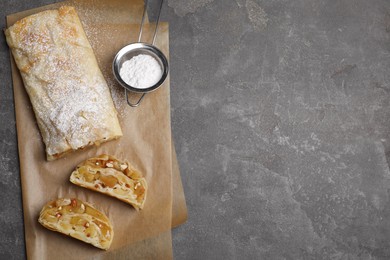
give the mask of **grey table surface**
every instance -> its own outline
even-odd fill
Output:
[[[174,259],[390,259],[390,173],[389,169],[390,147],[390,0],[295,0],[202,0],[192,1],[166,0],[161,20],[170,22],[172,128],[189,212],[187,223],[173,230]],[[0,259],[23,259],[25,255],[17,145],[8,49],[1,34],[0,138],[0,151]],[[0,16],[50,3],[52,0],[22,1],[13,0],[0,2]],[[151,8],[151,17],[156,12]]]

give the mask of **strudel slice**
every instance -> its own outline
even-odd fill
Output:
[[[125,202],[131,205],[136,209],[142,209],[146,198],[147,186],[146,180],[141,175],[130,163],[119,160],[113,156],[103,154],[95,158],[91,158],[80,164],[77,167],[70,176],[70,181],[75,184],[89,189],[97,191],[116,198]]]
[[[64,6],[56,10],[47,10],[21,19],[5,31],[6,39],[23,80],[25,88],[29,96],[42,137],[46,147],[46,154],[49,161],[60,157],[67,153],[90,145],[97,144],[120,137],[122,133],[112,98],[107,84],[99,68],[94,54],[75,9],[69,6]]]
[[[75,198],[70,199],[68,198],[60,198],[46,204],[41,211],[38,221],[45,227],[51,230],[56,231],[80,240],[99,248],[107,250],[110,246],[113,238],[113,229],[109,220],[105,214],[99,211],[89,204]]]

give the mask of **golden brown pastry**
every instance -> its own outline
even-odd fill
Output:
[[[60,157],[66,153],[75,150],[91,145],[100,143],[120,137],[122,133],[117,116],[117,112],[114,106],[107,84],[99,68],[91,46],[87,39],[76,11],[73,7],[64,6],[56,10],[43,11],[20,20],[5,31],[6,39],[22,77],[25,88],[29,96],[46,149],[47,159],[52,160]]]
[[[75,238],[90,244],[96,247],[107,250],[110,246],[114,235],[112,226],[109,220],[105,214],[97,210],[93,206],[78,199],[60,198],[46,204],[41,211],[38,221],[45,227],[51,230],[56,231]]]
[[[146,198],[147,186],[146,180],[141,175],[129,162],[122,162],[112,156],[103,154],[95,158],[91,158],[80,164],[77,167],[72,173],[70,177],[71,182],[77,185],[109,195],[132,205],[136,209],[142,209]]]

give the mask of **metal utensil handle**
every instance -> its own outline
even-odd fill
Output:
[[[144,4],[144,8],[142,17],[141,22],[139,35],[138,40],[138,42],[141,42],[142,33],[143,29],[144,22],[147,9],[148,0],[145,0]],[[158,12],[158,15],[154,32],[152,43],[153,46],[155,42],[158,29],[159,20],[160,20],[161,11],[163,3],[163,0],[161,0]],[[138,107],[141,102],[146,94],[147,93],[143,93],[139,100],[135,103],[134,104],[130,102],[128,96],[127,89],[125,89],[125,93],[127,102],[129,106],[134,107]]]
[[[160,20],[161,11],[163,3],[163,0],[160,1],[160,6],[159,6],[157,19],[154,32],[152,43],[153,46],[155,42],[158,29],[158,25]],[[138,40],[138,42],[142,42],[141,41],[142,34],[144,22],[147,9],[148,0],[145,0],[144,5],[143,15],[141,21],[140,30]]]
[[[143,93],[142,95],[136,103],[131,103],[129,100],[128,93],[127,89],[125,89],[125,93],[127,102],[129,106],[134,107],[138,107],[141,102],[146,94],[147,93]]]

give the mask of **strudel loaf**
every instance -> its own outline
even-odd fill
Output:
[[[56,10],[44,11],[27,17],[17,22],[5,31],[6,39],[23,80],[25,88],[30,99],[42,137],[46,147],[47,160],[53,160],[62,156],[67,153],[90,145],[97,144],[120,137],[122,133],[115,108],[106,82],[99,68],[94,54],[75,9],[69,6],[64,6]]]

